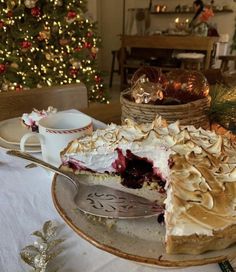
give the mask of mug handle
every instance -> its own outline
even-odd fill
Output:
[[[23,136],[20,141],[20,147],[21,151],[26,151],[25,149],[25,145],[28,139],[34,136],[35,137],[37,137],[39,139],[41,148],[42,150],[42,147],[45,143],[44,136],[38,133],[34,132],[29,132],[31,133],[28,133],[24,135]]]

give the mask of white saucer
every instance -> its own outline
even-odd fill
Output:
[[[19,145],[6,143],[5,141],[0,138],[0,147],[6,150],[12,149],[16,150],[20,150],[20,146]],[[25,146],[26,150],[25,151],[29,153],[37,153],[41,152],[41,147],[39,146]]]
[[[20,116],[16,118],[14,118],[6,120],[0,122],[0,139],[6,143],[8,144],[15,145],[19,145],[20,143],[20,141],[24,134],[31,132],[32,131],[28,129],[21,124]],[[29,147],[35,146],[39,147],[40,145],[38,138],[34,137],[31,137],[26,144],[26,146],[31,146]]]

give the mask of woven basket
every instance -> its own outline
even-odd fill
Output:
[[[162,105],[142,104],[138,104],[129,100],[130,90],[126,90],[121,93],[120,98],[122,114],[121,119],[122,124],[126,118],[132,119],[138,123],[144,123],[153,121],[157,115],[161,115],[169,124],[178,120],[180,121],[180,125],[193,125],[197,127],[209,128],[209,123],[208,112],[210,104],[210,97],[208,97],[184,104],[178,105]]]

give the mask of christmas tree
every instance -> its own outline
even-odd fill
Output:
[[[31,88],[39,88],[44,86],[48,86],[83,82],[87,86],[89,99],[91,101],[107,102],[101,73],[98,71],[97,62],[97,56],[100,40],[97,34],[96,24],[92,22],[87,14],[87,1],[80,0],[0,0],[0,87],[1,91],[18,91]]]

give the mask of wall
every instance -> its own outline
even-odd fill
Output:
[[[88,11],[96,22],[98,19],[98,0],[88,0],[87,5]]]
[[[104,70],[109,72],[111,63],[111,50],[118,49],[120,46],[120,41],[119,36],[122,32],[123,8],[123,0],[89,0],[90,8],[97,11],[97,17],[99,25],[99,29],[102,39],[102,49],[100,53],[101,67]],[[212,23],[216,23],[218,30],[220,34],[227,33],[230,35],[230,41],[232,41],[234,31],[235,23],[235,18],[236,12],[232,13],[217,13],[211,20]],[[178,14],[174,14],[168,15],[161,14],[157,15],[151,15],[151,31],[164,30],[168,28],[174,21],[176,17],[184,18],[187,19],[187,18],[191,19],[192,14],[182,15]],[[192,5],[192,1],[186,0],[153,0],[154,3],[163,4],[167,5],[168,10],[173,10],[178,4],[182,5],[187,4],[188,6]],[[126,15],[129,8],[147,8],[149,4],[149,0],[126,0]],[[215,0],[215,5],[221,5],[219,6],[227,5],[235,11],[236,11],[236,3],[232,0]],[[96,3],[96,9],[95,6],[95,1]]]
[[[100,56],[101,60],[102,69],[109,72],[111,64],[111,50],[119,49],[120,45],[120,38],[119,36],[122,32],[122,0],[98,0],[99,2],[100,12],[99,27],[102,39],[102,48]]]
[[[231,40],[234,32],[235,18],[235,12],[233,13],[215,13],[215,16],[209,20],[211,23],[215,23],[220,34],[228,33]],[[156,30],[159,29],[163,30],[168,28],[171,23],[174,23],[175,18],[177,17],[191,20],[193,15],[194,14],[187,14],[183,15],[179,14],[166,15],[161,14],[157,15],[152,15],[152,21],[151,19],[152,24],[151,26],[152,30]],[[181,0],[171,0],[165,1],[161,0],[156,2],[167,5],[168,10],[174,10],[177,5],[180,4],[182,5],[187,4],[189,7],[192,2],[184,0],[180,1]],[[215,4],[214,5],[223,7],[222,6],[226,5],[230,8],[234,10],[236,10],[236,3],[232,0],[215,0]],[[211,1],[205,1],[205,3],[206,3]]]

